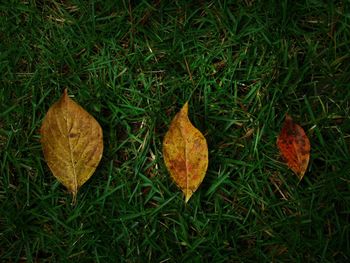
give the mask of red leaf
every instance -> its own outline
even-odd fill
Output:
[[[291,117],[287,113],[286,115],[285,122],[279,135],[277,139],[277,145],[280,151],[282,156],[291,170],[298,176],[301,181],[305,173],[308,166],[310,154],[310,144],[309,140],[302,127],[294,123]]]

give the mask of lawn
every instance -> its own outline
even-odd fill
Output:
[[[9,0],[0,2],[0,151],[0,262],[350,262],[350,3],[346,1],[253,1],[158,1]],[[40,126],[47,110],[61,95],[65,87],[73,99],[95,117],[103,129],[104,149],[102,160],[93,176],[79,191],[76,204],[72,205],[72,196],[53,176],[44,160],[40,142]],[[189,118],[207,139],[209,150],[209,167],[203,183],[186,204],[182,193],[171,179],[163,161],[162,141],[172,119],[186,101],[189,101]],[[282,159],[275,143],[287,112],[304,128],[311,143],[311,159],[306,173],[301,183]]]

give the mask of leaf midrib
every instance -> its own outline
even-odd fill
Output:
[[[77,176],[75,166],[73,153],[71,140],[69,135],[68,124],[68,103],[69,103],[68,100],[69,99],[67,95],[67,99],[65,103],[66,110],[66,114],[67,114],[65,117],[66,123],[66,134],[68,141],[70,157],[71,161],[71,165],[73,173],[73,178],[74,190],[73,190],[76,194],[78,186],[77,180]]]

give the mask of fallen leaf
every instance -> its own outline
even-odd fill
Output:
[[[171,122],[170,127],[164,138],[163,145],[163,154],[166,166],[173,180],[183,192],[185,196],[185,202],[187,203],[191,196],[197,189],[205,177],[208,165],[208,149],[206,140],[200,131],[193,126],[188,117],[188,103],[186,102],[184,106]]]
[[[291,117],[287,113],[286,115],[285,122],[279,135],[277,139],[277,145],[280,151],[282,156],[291,170],[298,176],[301,181],[307,169],[310,155],[310,144],[309,140],[302,127],[294,123]]]
[[[101,127],[95,119],[79,105],[69,98],[67,92],[66,88],[64,92],[59,100],[50,107],[43,121],[41,129],[41,142],[45,159],[54,176],[73,194],[73,203],[75,203],[78,190],[93,174],[101,159],[103,150],[103,136]]]

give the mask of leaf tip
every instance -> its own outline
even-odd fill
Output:
[[[285,115],[285,121],[292,121],[292,117],[287,113]]]
[[[186,191],[185,194],[185,203],[189,203],[188,202],[192,195],[193,194],[192,191]]]
[[[71,205],[74,206],[76,205],[77,201],[77,191],[73,191],[72,194],[72,200]]]
[[[181,110],[183,113],[187,115],[188,113],[188,101],[186,101],[186,102],[183,106]]]
[[[61,102],[65,102],[69,100],[68,89],[69,88],[65,88],[61,97],[59,101]]]

